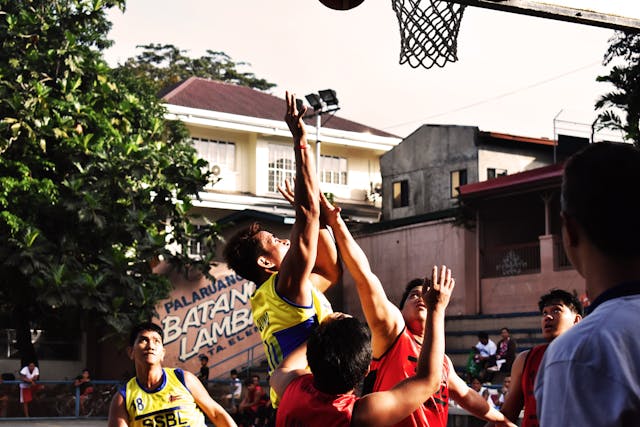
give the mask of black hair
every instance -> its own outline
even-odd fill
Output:
[[[479,339],[488,339],[489,337],[488,333],[484,331],[479,331],[477,335]]]
[[[354,389],[358,383],[362,381],[368,370],[372,355],[371,344],[371,336],[368,326],[354,317],[345,317],[323,322],[311,335],[307,345],[307,360],[314,377],[314,384],[319,391],[330,394],[339,394],[348,392]]]
[[[129,340],[129,346],[133,346],[137,338],[140,333],[146,331],[150,331],[158,333],[163,340],[163,336],[164,337],[163,333],[163,329],[158,325],[154,323],[150,322],[143,322],[133,327],[130,333]]]
[[[426,285],[430,287],[432,283],[431,279],[415,278],[406,283],[404,290],[400,301],[399,308],[402,309],[407,299],[409,294],[413,289],[417,287]]]
[[[539,311],[542,312],[545,307],[555,303],[561,303],[567,307],[573,312],[582,316],[584,316],[584,308],[578,297],[571,293],[560,289],[553,289],[548,293],[541,296],[538,303]]]
[[[231,375],[238,375],[238,373],[236,369],[232,369],[230,372]]]
[[[259,232],[263,230],[260,224],[256,222],[234,234],[225,246],[223,252],[224,259],[228,266],[239,275],[259,285],[259,283],[262,271],[256,261],[263,252],[263,248],[261,242],[255,237]]]
[[[500,330],[501,333],[503,330],[506,330],[508,334],[509,333],[510,334],[511,333],[508,327],[502,327]]]
[[[599,142],[590,145],[574,155],[567,161],[564,172],[562,186],[561,203],[564,214],[575,219],[584,230],[590,241],[601,251],[608,256],[626,258],[640,255],[640,199],[637,195],[637,186],[640,181],[640,150],[629,144]]]

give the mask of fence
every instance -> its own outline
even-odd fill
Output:
[[[539,242],[526,243],[490,248],[485,249],[482,253],[482,277],[487,278],[540,273],[540,246]]]
[[[111,399],[120,382],[116,381],[92,380],[93,392],[85,396],[81,396],[80,388],[73,386],[73,381],[62,381],[42,380],[37,382],[45,387],[35,393],[28,407],[30,417],[39,418],[73,419],[83,417],[93,417],[106,419]],[[23,382],[16,380],[4,381],[0,384],[0,416],[6,419],[15,418],[24,418],[23,406],[20,402],[20,394],[19,385]]]

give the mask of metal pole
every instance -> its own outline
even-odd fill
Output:
[[[320,161],[321,159],[321,146],[320,135],[321,121],[321,117],[322,113],[319,111],[316,116],[316,165],[318,180],[320,183],[321,177]]]
[[[553,164],[556,164],[556,159],[557,155],[556,154],[558,142],[558,137],[556,129],[556,123],[557,119],[559,116],[563,111],[563,109],[561,109],[556,115],[553,120],[553,130],[554,136],[553,157]]]

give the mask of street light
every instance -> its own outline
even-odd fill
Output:
[[[334,113],[340,109],[335,90],[331,89],[327,89],[318,91],[318,94],[312,93],[305,96],[307,101],[314,111],[309,117],[316,117],[316,166],[319,181],[321,177],[320,166],[320,156],[321,150],[320,131],[322,123],[321,120],[322,115],[329,113]]]

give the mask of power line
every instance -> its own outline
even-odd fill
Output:
[[[600,64],[600,60],[558,75],[513,90],[469,104],[447,111],[428,116],[423,118],[384,127],[381,129],[386,130],[406,125],[417,122],[422,122],[437,117],[450,114],[474,107],[510,96],[526,90],[540,86],[563,78],[594,66]]]

